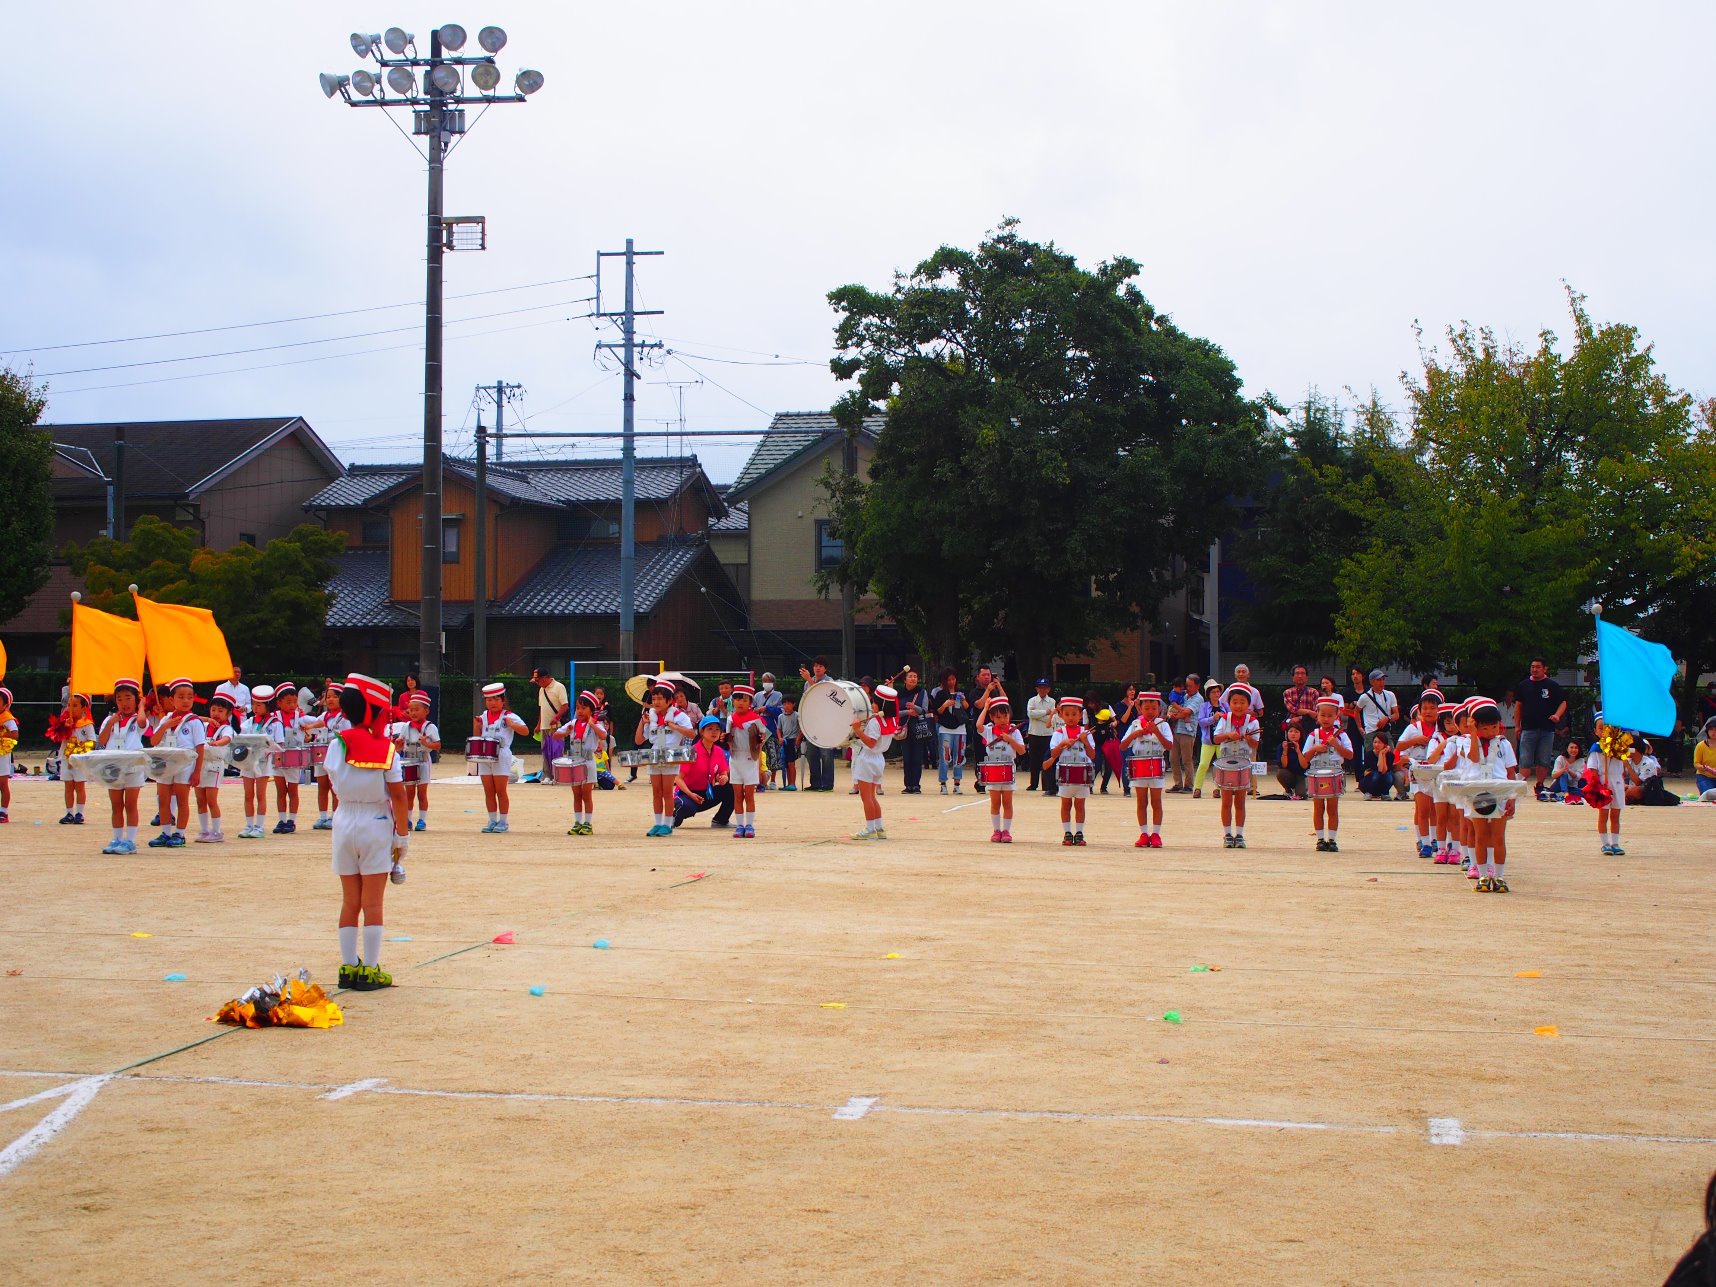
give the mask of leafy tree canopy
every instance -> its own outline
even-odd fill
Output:
[[[301,673],[314,669],[321,656],[323,632],[332,598],[327,588],[337,571],[336,557],[344,546],[344,536],[307,523],[259,548],[241,544],[223,552],[196,546],[192,532],[148,515],[138,518],[127,541],[116,542],[104,536],[66,551],[73,569],[85,581],[87,605],[122,616],[136,616],[128,586],[135,583],[147,598],[211,609],[234,657],[255,672]]]
[[[1232,519],[1235,495],[1250,487],[1263,460],[1261,407],[1241,395],[1241,380],[1220,347],[1181,331],[1132,284],[1140,267],[1123,257],[1087,270],[1054,245],[1027,241],[1008,219],[974,251],[945,245],[882,293],[854,283],[829,293],[837,314],[835,375],[854,384],[833,410],[851,433],[867,414],[887,413],[866,484],[828,470],[823,479],[847,558],[832,578],[873,593],[929,660],[960,659],[968,649],[1016,653],[1029,670],[1147,620]]]
[[[53,448],[49,435],[35,428],[45,401],[29,379],[0,366],[0,480],[4,480],[4,492],[0,499],[0,608],[0,623],[14,617],[48,578],[54,521],[51,479]]]

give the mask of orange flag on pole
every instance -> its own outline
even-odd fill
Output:
[[[4,680],[7,668],[7,656],[3,641],[0,641],[0,681]]]
[[[71,639],[71,691],[94,695],[112,693],[115,680],[127,678],[142,682],[145,659],[144,631],[138,623],[74,602],[72,608]]]
[[[231,679],[233,666],[226,641],[210,610],[186,605],[158,603],[134,592],[133,598],[147,647],[148,663],[152,678],[158,683],[184,677],[196,681],[225,681]]]

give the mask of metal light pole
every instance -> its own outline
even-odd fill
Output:
[[[455,229],[481,220],[449,220],[444,216],[443,175],[449,140],[466,132],[465,106],[523,102],[543,86],[542,73],[526,69],[516,73],[513,95],[495,94],[501,78],[493,57],[508,43],[505,30],[492,26],[482,28],[477,37],[481,55],[460,55],[468,36],[458,24],[446,24],[431,32],[428,57],[419,56],[413,35],[396,26],[381,34],[351,33],[351,48],[362,59],[374,59],[381,73],[360,69],[348,75],[321,73],[320,84],[326,97],[340,96],[351,107],[409,108],[413,114],[413,135],[427,138],[428,190],[427,199],[423,465],[422,486],[419,681],[435,700],[438,694],[442,652],[443,469],[442,464],[443,262],[445,250],[466,248],[455,240]],[[466,75],[477,92],[466,94]]]

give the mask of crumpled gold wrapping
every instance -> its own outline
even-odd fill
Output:
[[[252,988],[242,996],[223,1005],[216,1016],[216,1021],[224,1024],[254,1028],[277,1026],[326,1029],[343,1024],[342,1009],[327,996],[319,985],[310,981],[308,971],[301,968],[296,977],[288,980],[278,974],[267,984]]]

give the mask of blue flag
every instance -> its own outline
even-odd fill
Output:
[[[1596,622],[1599,682],[1604,720],[1609,725],[1661,737],[1672,733],[1676,716],[1670,685],[1679,670],[1667,646],[1647,641],[1620,627],[1609,624],[1599,617]]]

